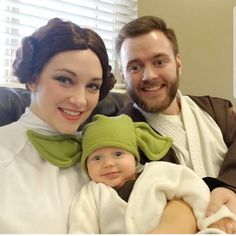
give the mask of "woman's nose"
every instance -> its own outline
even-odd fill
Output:
[[[86,94],[84,90],[82,89],[78,90],[80,91],[75,91],[72,95],[71,93],[70,99],[70,103],[71,103],[78,107],[86,107],[87,103]]]

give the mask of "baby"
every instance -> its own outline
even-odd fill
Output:
[[[160,136],[154,132],[150,126],[143,122],[133,122],[128,116],[124,115],[116,117],[108,117],[101,115],[96,115],[91,122],[83,129],[82,139],[81,166],[87,173],[91,180],[77,195],[72,205],[70,219],[70,233],[100,233],[104,234],[125,233],[147,233],[157,226],[166,205],[167,201],[176,198],[181,198],[191,206],[195,215],[200,233],[225,233],[217,229],[207,227],[221,218],[228,217],[236,218],[233,214],[224,206],[214,215],[206,218],[205,213],[210,197],[210,192],[207,186],[202,179],[195,174],[192,170],[184,166],[161,161],[159,161],[168,151],[171,146],[172,142],[171,138]],[[152,162],[146,163],[143,167],[140,163],[140,151],[149,157]]]

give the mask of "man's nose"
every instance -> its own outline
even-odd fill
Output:
[[[154,68],[150,65],[146,66],[145,66],[142,78],[143,81],[146,81],[151,80],[157,77],[158,76],[157,73],[156,69]]]

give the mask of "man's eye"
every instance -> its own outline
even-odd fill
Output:
[[[57,76],[59,77],[55,77],[55,80],[59,82],[60,84],[64,86],[68,86],[73,84],[73,80],[67,77],[63,76]]]
[[[128,72],[130,72],[134,73],[135,72],[139,72],[141,69],[142,68],[138,65],[130,65],[128,68]]]
[[[159,59],[154,62],[154,63],[156,67],[161,67],[167,64],[167,60],[163,59]]]

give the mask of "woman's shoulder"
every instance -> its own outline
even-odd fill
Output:
[[[1,147],[3,145],[9,146],[8,145],[12,146],[10,147],[14,146],[19,141],[23,140],[26,135],[25,129],[18,123],[20,122],[13,122],[13,123],[3,126],[0,127],[0,137],[1,135],[0,143]]]
[[[14,159],[16,154],[24,145],[27,141],[25,132],[24,128],[19,125],[17,121],[13,123],[0,127],[0,138],[1,136],[0,143],[0,169],[11,163]]]

